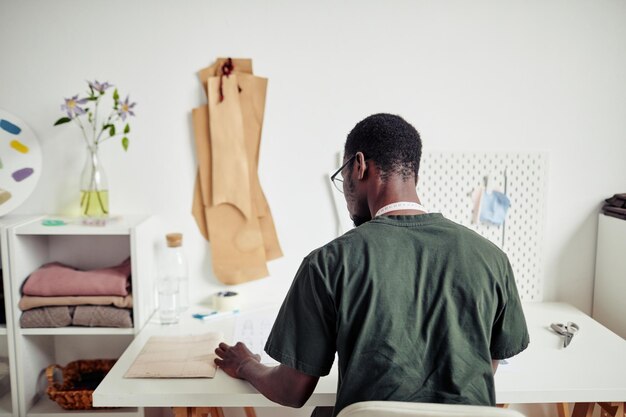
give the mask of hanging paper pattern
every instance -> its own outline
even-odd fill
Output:
[[[271,212],[258,178],[258,166],[261,135],[267,85],[267,79],[252,75],[252,63],[250,59],[221,58],[214,64],[200,71],[199,76],[207,96],[207,105],[192,110],[197,156],[199,166],[195,185],[192,212],[202,234],[210,242],[213,270],[218,279],[225,284],[237,284],[268,276],[267,262],[282,256]]]

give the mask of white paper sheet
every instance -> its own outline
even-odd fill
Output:
[[[277,362],[264,352],[264,347],[274,322],[276,318],[277,312],[271,313],[263,313],[247,314],[239,316],[236,321],[234,337],[234,341],[244,343],[253,353],[261,355],[261,363],[266,364],[277,364]]]

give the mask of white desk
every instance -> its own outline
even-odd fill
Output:
[[[530,303],[523,306],[532,341],[527,349],[510,360],[510,365],[500,365],[496,374],[496,395],[498,403],[608,402],[626,401],[626,341],[574,307],[563,303]],[[557,336],[548,326],[553,322],[567,323],[569,321],[577,322],[581,329],[566,349],[562,348],[562,338]]]
[[[608,330],[580,311],[564,303],[527,303],[524,308],[532,342],[525,351],[510,360],[510,364],[500,365],[496,375],[496,397],[498,403],[521,403],[626,402],[626,341]],[[124,379],[123,375],[134,360],[149,337],[153,335],[178,335],[198,334],[210,331],[222,331],[226,342],[232,342],[235,317],[229,317],[218,320],[201,323],[198,319],[186,318],[177,325],[168,327],[150,323],[140,332],[93,394],[94,406],[171,407],[240,407],[245,406],[260,407],[277,405],[264,397],[246,382],[229,377],[219,369],[214,379]],[[334,406],[336,395],[337,371],[335,367],[329,376],[321,378],[306,406]],[[568,348],[562,349],[562,337],[556,335],[549,328],[550,323],[575,321],[581,328]]]
[[[174,406],[183,407],[187,406],[238,407],[247,406],[258,407],[278,405],[259,394],[248,382],[231,378],[219,369],[213,379],[127,379],[122,377],[133,362],[149,338],[154,335],[181,335],[200,334],[214,331],[223,333],[225,341],[231,345],[237,315],[204,322],[190,317],[193,311],[185,314],[184,318],[176,325],[164,326],[152,321],[138,334],[93,394],[94,406],[121,406],[125,404],[135,404],[134,407],[167,407]],[[307,405],[333,405],[336,397],[337,371],[335,367],[330,377],[322,378]],[[267,311],[277,310],[279,306],[267,307]],[[250,313],[242,312],[242,314],[257,314],[259,310]]]

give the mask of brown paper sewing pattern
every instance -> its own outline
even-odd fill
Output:
[[[259,153],[267,87],[267,79],[252,75],[252,61],[248,59],[233,59],[219,58],[216,63],[198,72],[207,97],[207,105],[192,110],[192,116],[199,169],[194,190],[192,213],[203,236],[210,242],[213,270],[218,279],[225,284],[237,284],[264,277],[268,275],[266,262],[282,256],[281,250],[270,209],[258,178]]]

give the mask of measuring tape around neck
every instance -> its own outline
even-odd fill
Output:
[[[400,202],[395,202],[384,206],[377,211],[374,217],[380,216],[392,211],[405,210],[414,210],[421,211],[428,214],[428,210],[422,205],[418,203],[412,202],[402,201],[398,201]]]

